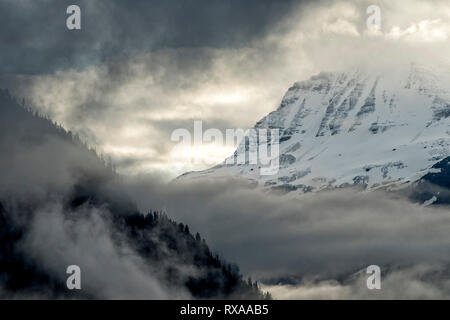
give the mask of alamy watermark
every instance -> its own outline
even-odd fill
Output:
[[[366,21],[366,25],[369,30],[378,31],[381,29],[381,10],[379,6],[377,5],[371,5],[367,7],[366,12],[369,15]]]
[[[248,164],[257,166],[261,175],[273,175],[278,173],[279,169],[279,148],[280,138],[279,129],[226,129],[225,134],[220,129],[214,128],[209,128],[203,132],[203,123],[200,119],[194,122],[194,131],[192,135],[190,131],[184,128],[179,128],[173,131],[171,135],[171,141],[178,142],[172,151],[172,156],[184,161],[189,161],[195,164],[200,164],[211,165],[215,164],[208,156],[204,157],[198,156],[201,151],[201,146],[212,143],[218,147],[223,146],[232,150],[238,142],[237,149],[232,156],[228,157],[225,161],[225,165],[237,165]]]
[[[366,284],[368,289],[370,290],[377,289],[377,290],[381,289],[381,270],[379,266],[377,265],[371,265],[367,267],[366,272],[367,274],[371,274],[367,279]]]
[[[67,17],[66,21],[66,25],[69,30],[80,30],[81,28],[81,10],[79,6],[77,5],[71,5],[67,7],[66,12],[66,13],[71,15]]]
[[[67,267],[66,272],[66,273],[70,275],[67,279],[66,284],[67,288],[70,290],[75,290],[73,289],[81,290],[81,268],[77,265],[71,265]]]

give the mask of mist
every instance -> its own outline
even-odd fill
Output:
[[[421,276],[416,272],[409,273],[401,270],[414,270],[422,265],[427,271],[430,266],[438,267],[439,273],[434,279],[446,279],[445,269],[450,257],[448,250],[450,239],[448,232],[450,217],[447,207],[424,207],[399,193],[388,193],[381,191],[362,192],[358,189],[339,189],[298,196],[277,196],[268,194],[244,181],[234,180],[221,180],[198,183],[176,182],[166,185],[154,181],[147,182],[142,178],[130,180],[127,189],[141,208],[156,206],[165,210],[172,216],[187,222],[200,231],[216,250],[232,261],[238,262],[243,272],[269,284],[277,284],[280,279],[323,286],[328,280],[340,285],[342,280],[372,264],[378,265],[389,274],[390,280],[383,283],[382,298],[394,297],[401,292],[394,280],[400,277],[410,285]],[[364,291],[350,286],[362,286],[366,291],[364,274],[357,283],[347,284],[345,295],[339,292],[339,298],[349,297],[366,298]],[[282,290],[280,297],[290,292],[285,293],[282,288],[268,286],[266,289]],[[322,297],[333,298],[332,290]],[[301,298],[301,291],[292,295]],[[445,287],[445,297],[450,292]],[[305,293],[304,297],[315,297]],[[435,286],[439,281],[430,283]],[[428,281],[422,280],[426,286]]]

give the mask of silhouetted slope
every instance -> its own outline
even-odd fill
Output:
[[[422,177],[422,179],[441,187],[450,189],[450,157],[448,157],[431,166],[433,170]]]
[[[450,204],[450,157],[447,157],[433,165],[430,171],[420,179],[412,185],[411,192],[413,199],[431,205],[446,205]]]

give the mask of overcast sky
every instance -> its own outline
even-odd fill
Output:
[[[0,0],[0,40],[3,46],[0,55],[0,87],[5,87],[69,129],[78,133],[90,144],[113,158],[120,172],[128,174],[159,173],[168,180],[188,170],[207,168],[207,164],[194,164],[189,160],[175,161],[171,152],[175,144],[169,138],[176,128],[193,129],[193,120],[204,120],[204,128],[248,128],[278,106],[284,93],[293,82],[304,79],[323,70],[347,69],[358,64],[375,64],[423,58],[430,60],[447,56],[450,31],[450,4],[445,1],[350,1],[190,0],[112,1]],[[191,152],[206,159],[209,164],[220,161],[233,152],[232,148],[219,145],[208,145]],[[371,4],[380,5],[382,22],[380,32],[369,32],[366,26],[366,8]],[[66,9],[69,4],[78,4],[81,9],[82,29],[70,31],[66,28]]]
[[[137,51],[187,47],[241,48],[246,46],[249,41],[266,33],[276,23],[284,18],[294,7],[295,0],[276,1],[264,0],[135,0],[131,1],[109,0],[90,1],[86,0],[39,0],[35,1],[21,0],[1,0],[0,5],[0,18],[1,22],[0,39],[7,46],[1,52],[2,63],[0,67],[2,72],[22,73],[47,73],[62,69],[73,68],[81,69],[87,66],[100,63],[113,56],[121,54],[133,54]],[[72,32],[66,28],[66,8],[72,4],[77,4],[82,10],[82,32]]]

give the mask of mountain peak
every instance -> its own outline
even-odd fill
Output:
[[[210,178],[240,176],[257,182],[260,187],[278,190],[318,191],[323,189],[356,185],[361,185],[365,188],[374,188],[413,181],[425,174],[435,163],[449,155],[450,137],[450,94],[445,85],[450,75],[442,70],[429,68],[413,63],[377,72],[369,72],[367,68],[359,68],[346,72],[322,72],[305,81],[297,82],[287,90],[278,108],[256,123],[254,129],[280,129],[280,168],[277,175],[262,177],[254,164],[236,165],[221,165],[201,173],[202,177]],[[182,178],[198,177],[199,173],[189,173]],[[233,156],[248,149],[241,146]],[[240,144],[246,143],[245,138]]]

